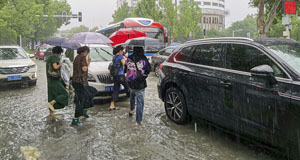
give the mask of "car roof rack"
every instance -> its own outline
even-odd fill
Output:
[[[254,41],[253,39],[244,37],[221,37],[217,38],[213,38],[201,39],[193,40],[185,42],[186,43],[200,42],[204,41],[217,40],[241,40],[250,41]]]

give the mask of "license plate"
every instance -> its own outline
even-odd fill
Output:
[[[105,89],[106,92],[113,92],[114,88],[114,86],[106,86]]]
[[[106,92],[113,92],[114,90],[114,86],[106,86],[105,89]],[[120,91],[124,89],[123,88],[120,84]]]
[[[21,80],[22,78],[22,76],[21,75],[17,75],[15,76],[8,76],[8,81]]]

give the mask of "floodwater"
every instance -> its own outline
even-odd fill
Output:
[[[41,61],[36,61],[39,68],[39,77],[37,86],[11,89],[3,88],[0,89],[0,160],[15,160],[24,158],[20,148],[23,146],[30,146],[37,149],[41,160],[103,160],[107,159],[122,160],[133,159],[144,160],[193,160],[264,160],[279,159],[270,152],[256,145],[233,136],[206,125],[198,125],[198,132],[195,133],[193,124],[185,125],[177,125],[167,119],[164,110],[163,104],[158,97],[156,88],[157,78],[151,75],[148,80],[148,87],[146,91],[144,117],[143,125],[139,126],[135,126],[135,116],[131,117],[128,116],[129,106],[128,98],[116,104],[120,108],[115,111],[108,111],[109,103],[105,102],[101,102],[89,110],[90,118],[83,121],[84,126],[80,127],[74,127],[70,125],[74,114],[74,106],[70,106],[55,112],[59,115],[59,119],[53,120],[48,118],[48,110],[45,105],[47,101],[47,93],[45,73],[45,63]]]

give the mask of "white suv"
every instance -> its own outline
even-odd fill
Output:
[[[37,66],[28,56],[24,49],[18,46],[0,46],[0,85],[19,84],[37,85],[36,84],[37,80]]]
[[[112,96],[111,95],[113,91],[113,82],[109,73],[108,67],[111,62],[112,62],[113,56],[113,48],[107,45],[103,45],[89,44],[90,45],[86,45],[90,48],[90,52],[88,56],[91,58],[91,61],[88,72],[88,80],[89,86],[93,87],[99,92],[96,94],[96,98],[103,97],[101,98],[105,97]],[[72,63],[77,55],[77,51],[68,49],[62,59],[67,58],[68,58]],[[122,86],[121,89],[120,94],[125,93]]]

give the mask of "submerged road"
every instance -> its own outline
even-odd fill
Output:
[[[182,126],[175,124],[167,119],[164,110],[163,104],[158,97],[156,87],[157,79],[153,74],[148,77],[148,87],[146,91],[144,118],[142,126],[135,126],[135,114],[132,118],[128,116],[129,106],[129,99],[124,99],[116,104],[120,108],[115,111],[108,111],[109,101],[101,101],[94,107],[89,110],[90,118],[83,121],[84,126],[80,127],[73,127],[70,125],[74,114],[74,106],[71,105],[61,110],[57,110],[55,114],[59,114],[59,118],[55,120],[48,118],[48,110],[46,107],[47,97],[47,93],[45,69],[45,62],[41,61],[36,61],[39,71],[38,75],[39,77],[37,85],[32,87],[0,88],[0,160],[16,160],[24,158],[20,148],[23,146],[30,146],[36,148],[40,156],[39,160],[103,160],[107,159],[120,160],[134,159],[143,160],[208,160],[268,160],[281,159],[264,149],[233,136],[203,124],[198,126],[198,132],[194,133],[194,125],[192,124]]]

